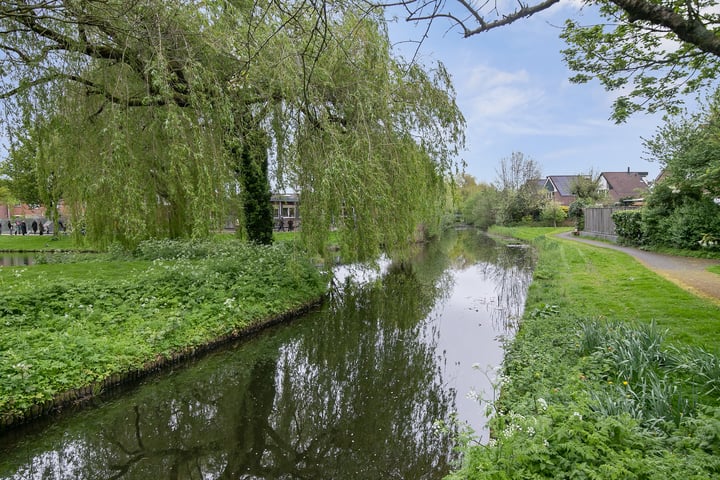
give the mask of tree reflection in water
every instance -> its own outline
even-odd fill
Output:
[[[449,472],[453,458],[453,432],[436,428],[439,420],[451,425],[457,395],[443,378],[443,360],[437,349],[439,330],[434,322],[440,304],[447,301],[454,279],[448,266],[481,265],[498,283],[498,305],[506,303],[528,280],[519,280],[512,254],[482,236],[467,233],[436,243],[418,253],[416,260],[391,265],[380,279],[363,284],[345,283],[340,294],[323,308],[290,325],[273,329],[250,341],[232,347],[152,379],[140,387],[109,400],[101,407],[64,418],[36,435],[27,434],[22,443],[0,440],[0,474],[1,478],[250,479],[439,479]]]

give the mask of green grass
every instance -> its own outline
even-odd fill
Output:
[[[63,250],[73,250],[76,248],[71,236],[62,236],[55,238],[45,235],[0,235],[0,251],[40,251]]]
[[[144,272],[153,264],[149,261],[139,261],[100,260],[96,261],[86,261],[80,262],[40,264],[28,266],[4,267],[0,268],[0,287],[10,285],[17,287],[24,285],[31,289],[35,286],[51,283],[67,281],[71,282],[76,281],[99,280],[110,281],[131,278]]]
[[[538,260],[519,332],[507,347],[501,380],[499,400],[487,404],[495,413],[490,425],[495,437],[489,446],[466,446],[463,467],[450,477],[455,479],[542,478],[704,479],[717,477],[720,472],[720,367],[718,347],[720,338],[720,307],[685,291],[648,270],[626,254],[555,237],[555,230],[521,228],[517,229],[493,229],[493,234],[512,235],[533,243],[538,252]]]
[[[512,234],[517,238],[528,241],[541,238],[536,244],[540,251],[540,260],[536,268],[526,307],[532,309],[541,304],[551,303],[559,306],[561,310],[578,317],[634,321],[645,323],[653,321],[669,332],[668,340],[716,349],[720,342],[720,307],[692,294],[644,267],[628,254],[555,237],[552,235],[567,230],[525,227],[516,229],[492,229],[493,233]]]

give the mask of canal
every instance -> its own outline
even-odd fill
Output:
[[[62,414],[7,433],[0,437],[0,479],[375,479],[442,479],[456,463],[455,437],[460,430],[472,429],[479,441],[487,441],[484,408],[477,399],[491,397],[495,368],[502,362],[502,342],[514,333],[532,275],[532,250],[498,242],[478,232],[469,230],[448,235],[418,252],[412,261],[385,265],[377,275],[348,268],[339,273],[331,299],[320,308],[287,325],[277,327],[145,380],[140,384],[102,396],[95,406]]]

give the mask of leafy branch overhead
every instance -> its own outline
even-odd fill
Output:
[[[592,0],[585,3],[584,9],[599,13],[601,21],[584,24],[576,19],[567,19],[561,36],[569,45],[563,52],[566,64],[576,73],[570,80],[582,84],[594,78],[598,79],[606,89],[622,92],[614,104],[612,118],[621,123],[630,115],[640,110],[677,112],[681,104],[681,95],[701,90],[717,80],[720,54],[720,21],[714,0]],[[406,20],[413,22],[446,21],[466,38],[511,24],[553,7],[559,0],[514,3],[451,1],[433,0],[429,1],[407,0],[384,5],[399,7],[404,11]]]

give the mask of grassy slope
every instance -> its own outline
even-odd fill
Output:
[[[458,479],[517,478],[671,478],[709,478],[720,473],[720,402],[717,391],[700,399],[705,405],[695,411],[694,419],[648,423],[647,405],[684,401],[683,393],[691,378],[669,372],[666,381],[650,381],[651,372],[631,378],[624,373],[621,364],[612,362],[613,347],[603,347],[604,351],[582,352],[583,329],[595,320],[616,322],[620,324],[647,325],[654,322],[667,333],[663,348],[707,347],[717,353],[720,336],[720,308],[690,294],[646,269],[626,254],[553,237],[552,233],[563,230],[529,228],[507,229],[496,228],[493,233],[534,241],[539,257],[521,328],[506,352],[500,401],[489,405],[497,412],[491,424],[496,437],[490,446],[466,447],[464,466],[450,477]],[[609,329],[600,333],[601,341],[613,335]],[[633,356],[643,356],[645,348],[637,348]],[[716,370],[714,382],[720,381]]]

